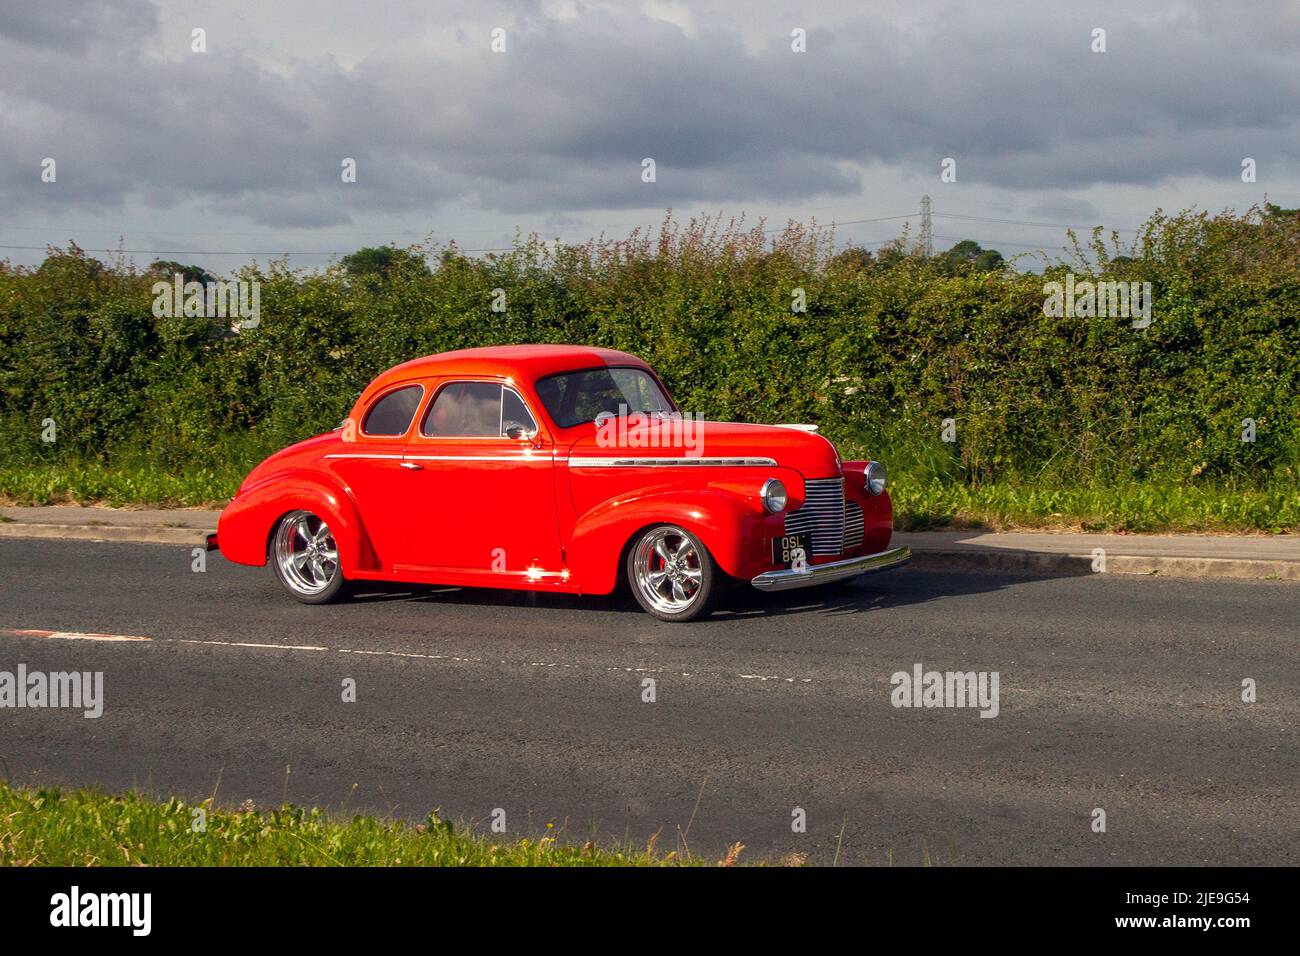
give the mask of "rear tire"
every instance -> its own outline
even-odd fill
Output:
[[[633,595],[643,610],[662,621],[677,623],[693,620],[710,613],[721,575],[706,547],[691,533],[675,525],[662,524],[647,529],[638,535],[628,553],[626,568],[628,581]]]
[[[323,519],[309,511],[297,510],[285,515],[278,523],[272,535],[269,563],[277,579],[290,595],[302,603],[315,605],[333,602],[343,595],[346,582],[340,566],[337,544],[329,527]]]

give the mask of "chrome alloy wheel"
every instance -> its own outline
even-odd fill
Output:
[[[322,519],[307,511],[295,511],[285,516],[278,527],[274,539],[273,551],[281,579],[290,590],[305,597],[317,596],[329,587],[340,573],[337,546],[329,527]]]
[[[703,581],[703,570],[701,556],[693,540],[679,529],[671,527],[659,527],[644,535],[637,544],[632,559],[632,582],[648,605],[665,614],[676,615],[688,610],[700,598]]]

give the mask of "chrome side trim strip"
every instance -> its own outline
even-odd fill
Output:
[[[500,461],[524,463],[554,460],[554,455],[547,454],[525,455],[427,455],[414,454],[405,456],[406,460],[433,461]]]
[[[334,453],[323,456],[326,459],[384,459],[401,460],[404,456],[400,454],[358,453]]]
[[[355,454],[335,453],[323,456],[327,459],[360,459],[442,461],[503,461],[524,463],[538,461],[549,461],[554,459],[554,455],[515,455],[511,456],[491,455],[424,455],[376,454],[359,453]]]
[[[750,583],[760,591],[782,591],[812,586],[851,578],[866,573],[886,570],[906,564],[911,558],[910,547],[902,546],[871,555],[818,565],[810,565],[801,570],[783,569],[762,573],[753,578]]]
[[[762,457],[726,458],[694,458],[688,457],[670,458],[620,457],[589,457],[571,456],[568,460],[570,467],[588,468],[601,467],[681,467],[685,466],[756,467],[777,467],[775,459]]]
[[[564,459],[573,467],[585,468],[602,467],[679,467],[688,466],[711,467],[778,467],[775,459],[762,457],[738,458],[668,458],[582,457],[575,456]],[[334,453],[323,456],[327,459],[373,459],[447,461],[503,461],[524,462],[556,459],[555,455],[424,455],[414,454],[410,455],[371,453]]]

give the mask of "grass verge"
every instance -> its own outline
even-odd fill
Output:
[[[453,825],[432,812],[424,823],[414,824],[359,815],[344,819],[287,804],[260,812],[249,805],[237,810],[214,809],[211,800],[191,804],[175,798],[162,802],[134,793],[111,795],[91,789],[72,790],[16,788],[0,781],[0,866],[100,866],[123,865],[180,866],[659,866],[708,865],[712,862],[687,853],[657,851],[653,838],[644,850],[598,848],[592,841],[576,845],[551,836],[534,839],[490,838]],[[743,847],[737,844],[718,865],[735,864]]]
[[[222,507],[233,495],[248,469],[221,463],[209,466],[172,468],[136,462],[119,464],[94,461],[79,461],[63,464],[0,464],[0,500],[14,505],[99,504],[161,508],[199,506]]]
[[[970,528],[1153,533],[1292,533],[1300,531],[1300,491],[1294,484],[1280,483],[1264,488],[1164,483],[1136,483],[1063,487],[990,484],[975,486],[944,480],[909,482],[905,477],[891,482],[897,527],[901,530],[936,530],[944,528]]]
[[[891,488],[899,530],[928,530],[944,528],[1035,529],[1083,531],[1273,533],[1300,532],[1300,491],[1294,482],[1279,481],[1265,486],[1210,482],[1196,484],[1165,482],[1066,485],[1003,482],[973,486],[951,477],[912,473],[899,469],[892,473]],[[26,505],[73,503],[139,507],[224,506],[246,473],[244,466],[219,461],[202,467],[164,468],[139,462],[117,464],[83,461],[68,464],[0,465],[0,503]]]

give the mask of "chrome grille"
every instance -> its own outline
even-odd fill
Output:
[[[860,546],[864,539],[864,520],[861,507],[855,501],[845,500],[845,509],[844,534],[843,543],[845,551],[851,550]]]
[[[812,532],[812,555],[838,555],[844,551],[845,525],[845,507],[843,491],[844,478],[814,479],[805,482],[806,500],[802,507],[785,515],[785,534]],[[861,539],[861,521],[857,532]]]

